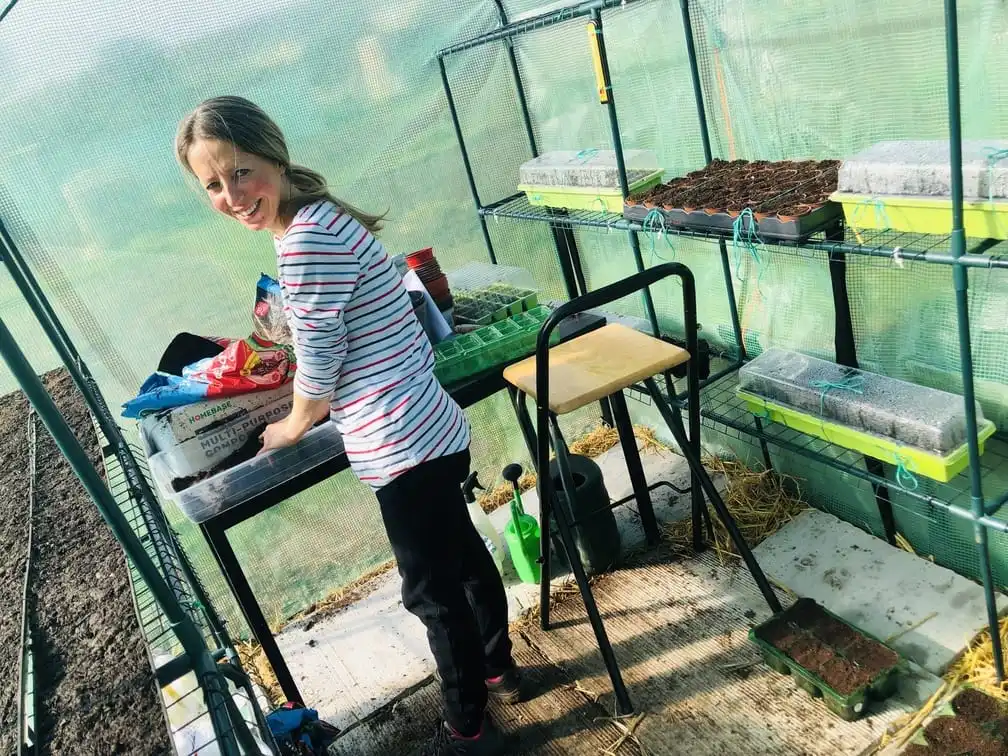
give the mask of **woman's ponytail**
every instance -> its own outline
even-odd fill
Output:
[[[299,199],[311,201],[325,199],[332,202],[354,218],[372,234],[376,234],[383,228],[385,215],[375,215],[364,212],[333,196],[329,190],[326,179],[316,171],[297,165],[290,165],[286,172],[289,181]]]

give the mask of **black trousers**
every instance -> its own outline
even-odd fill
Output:
[[[463,735],[475,735],[479,732],[487,702],[486,679],[500,675],[512,665],[512,648],[508,633],[508,610],[504,586],[492,558],[470,518],[460,487],[471,469],[469,451],[428,461],[400,476],[377,492],[381,513],[402,580],[402,595],[405,608],[423,621],[442,682],[442,694],[446,722]]]

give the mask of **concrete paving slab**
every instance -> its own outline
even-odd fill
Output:
[[[800,596],[813,598],[831,611],[877,638],[890,641],[893,648],[931,673],[941,675],[979,629],[986,625],[986,611],[982,586],[928,560],[899,549],[825,512],[809,509],[753,550],[768,577]],[[1005,598],[1001,595],[999,605],[1004,607]]]

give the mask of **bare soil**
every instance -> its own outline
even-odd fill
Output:
[[[777,162],[715,159],[707,167],[658,186],[631,201],[668,210],[703,210],[736,214],[747,208],[756,213],[794,218],[809,214],[823,205],[837,188],[839,161],[785,161]]]
[[[112,754],[166,754],[172,752],[157,689],[134,609],[125,557],[100,514],[41,422],[37,426],[37,467],[36,500],[33,517],[34,549],[29,605],[36,641],[36,690],[39,754],[107,755]],[[27,477],[27,403],[20,391],[0,398],[0,448],[3,452],[3,481],[0,493],[0,536],[4,554],[4,578],[0,583],[0,691],[3,716],[3,753],[14,752],[17,719],[7,716],[12,704],[16,713],[19,685],[16,675],[20,653],[21,575],[26,545]],[[92,463],[102,470],[99,446],[86,405],[65,371],[59,370],[42,377],[46,386]],[[17,626],[17,633],[7,631],[11,622]]]
[[[1008,756],[1008,709],[1005,705],[977,690],[965,689],[952,700],[952,707],[957,716],[943,716],[935,718],[924,728],[924,735],[927,745],[913,744],[903,752],[910,756],[957,756],[967,754],[971,756]]]

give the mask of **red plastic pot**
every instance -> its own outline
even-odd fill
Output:
[[[426,248],[410,254],[406,256],[406,260],[407,264],[410,269],[415,269],[425,264],[435,260],[433,248]]]

